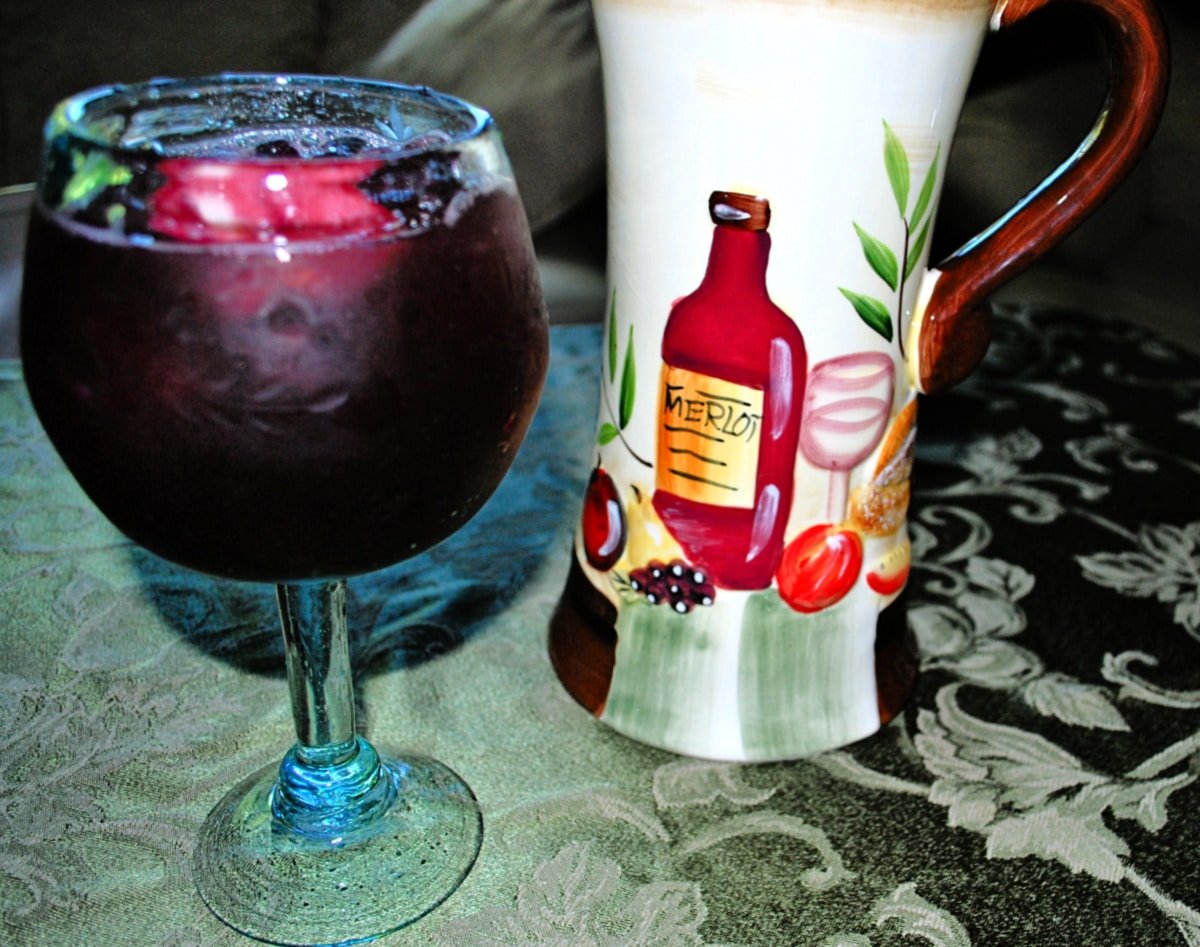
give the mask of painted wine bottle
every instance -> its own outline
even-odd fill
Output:
[[[661,519],[693,564],[705,570],[717,585],[735,590],[769,587],[780,558],[790,507],[807,368],[803,337],[792,319],[770,300],[767,289],[770,207],[764,197],[717,191],[709,197],[709,211],[715,227],[705,276],[696,290],[673,304],[663,335],[654,506]]]

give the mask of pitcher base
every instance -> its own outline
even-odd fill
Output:
[[[878,614],[874,640],[874,688],[879,719],[850,732],[836,719],[842,708],[830,706],[828,726],[809,718],[792,727],[787,719],[775,719],[771,725],[776,736],[769,741],[748,739],[743,747],[731,749],[727,741],[710,746],[692,736],[684,743],[667,736],[671,728],[637,714],[619,713],[620,720],[605,719],[618,655],[618,613],[613,603],[594,587],[577,562],[573,560],[566,584],[550,622],[548,647],[551,663],[565,688],[584,708],[625,735],[654,746],[694,757],[752,762],[797,758],[845,745],[869,735],[888,723],[901,712],[915,688],[918,667],[914,641],[907,627],[904,595]],[[751,695],[741,695],[744,708],[760,702]],[[647,695],[646,706],[650,708],[661,695]],[[630,695],[624,694],[622,707],[627,707]],[[787,735],[797,733],[794,742]]]

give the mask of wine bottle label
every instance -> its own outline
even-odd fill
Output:
[[[661,378],[660,424],[657,441],[656,488],[696,502],[743,509],[754,508],[764,396],[761,390],[664,363]]]

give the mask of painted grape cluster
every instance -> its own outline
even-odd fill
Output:
[[[629,589],[643,596],[650,605],[666,604],[678,614],[687,614],[697,605],[708,606],[713,604],[716,594],[715,587],[703,571],[695,568],[680,559],[675,559],[668,563],[653,560],[644,567],[632,570],[628,577]]]

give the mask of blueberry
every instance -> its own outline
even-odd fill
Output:
[[[367,143],[365,139],[355,136],[343,136],[332,140],[327,144],[322,154],[323,157],[350,157],[356,155],[366,147]]]

